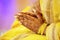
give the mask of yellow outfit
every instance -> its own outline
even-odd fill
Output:
[[[39,35],[39,34],[36,34],[27,28],[20,24],[19,21],[17,19],[14,22],[11,29],[10,30],[1,36],[1,38],[0,38],[1,40],[53,40],[52,36],[51,36],[53,32],[52,31],[53,28],[55,28],[55,33],[56,35],[55,35],[55,40],[60,40],[60,22],[57,22],[57,23],[53,23],[50,26],[48,26],[48,28],[46,29],[46,35]],[[58,4],[58,1],[59,1],[59,3],[60,3],[60,0],[53,0],[53,12],[54,12],[54,19],[55,19],[55,22],[57,18],[56,18],[56,13],[60,14],[60,4]],[[45,10],[45,7],[43,8],[43,0],[40,1],[41,7],[42,8],[42,13],[46,12],[44,10]],[[43,25],[40,29],[38,33],[41,33],[42,34],[44,30],[44,28],[45,26]],[[28,7],[24,9],[23,12],[25,12],[30,9],[30,7]],[[60,17],[58,17],[58,20]],[[53,25],[53,26],[52,26]],[[44,26],[44,27],[43,26]]]

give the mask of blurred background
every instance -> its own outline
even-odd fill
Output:
[[[7,31],[11,28],[11,26],[15,19],[14,16],[17,12],[22,10],[23,9],[27,6],[31,6],[35,1],[36,0],[0,0],[0,35]]]
[[[0,34],[4,33],[5,31],[9,30],[14,20],[14,15],[16,11],[16,4],[15,6],[16,1],[14,0],[0,0]]]

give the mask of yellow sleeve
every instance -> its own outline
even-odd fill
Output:
[[[51,13],[51,17],[54,20],[54,22],[56,22],[60,20],[60,0],[46,0],[46,1],[45,0],[40,0],[40,5],[41,5],[41,11],[44,17],[45,17],[46,21],[50,22],[48,20],[48,17],[47,14],[49,14],[50,15],[49,13]],[[48,7],[50,7],[50,9],[47,9]],[[50,21],[52,20],[49,17]],[[50,6],[48,5],[50,3]],[[48,12],[50,12],[48,13]],[[51,6],[51,7],[50,6]]]
[[[45,38],[47,37],[43,35],[31,34],[29,36],[22,39],[23,40],[48,40]]]
[[[16,28],[11,29],[9,30],[1,36],[0,40],[12,40],[18,36],[19,35],[30,33],[31,33],[31,31],[23,26],[22,25]]]
[[[60,20],[60,0],[53,0],[53,5],[52,3],[53,7],[54,19],[56,21]]]

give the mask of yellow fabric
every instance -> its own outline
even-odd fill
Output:
[[[59,18],[60,16],[60,0],[53,0],[53,4],[51,5],[53,5],[53,9],[54,17],[55,21],[56,21],[60,20]]]
[[[45,36],[42,35],[32,34],[27,37],[21,40],[47,40]]]
[[[46,23],[43,23],[40,27],[38,31],[39,32],[37,33],[42,35],[43,34],[45,29],[47,25]]]
[[[56,32],[56,38],[55,36],[56,40],[60,40],[60,22],[59,22],[57,23],[56,24],[56,28],[55,26]]]
[[[21,35],[22,34],[32,32],[30,30],[21,25],[20,26],[9,30],[4,34],[2,35],[1,39],[4,40],[2,39],[6,40],[10,40],[17,36],[17,35]]]
[[[11,27],[14,28],[20,26],[20,22],[16,19],[15,20]]]
[[[51,40],[55,39],[56,40],[60,40],[60,22],[56,23],[53,23],[49,26],[47,27],[46,32],[46,36],[47,40]]]
[[[60,0],[40,0],[41,9],[42,13],[46,20],[46,21],[50,22],[47,20],[49,18],[45,15],[50,13],[49,12],[50,10],[51,16],[53,15],[53,17],[52,17],[54,20],[54,22],[56,22],[60,20]],[[51,5],[49,5],[50,2]],[[48,8],[49,6],[50,8],[50,9]],[[52,7],[50,7],[50,6],[51,6]]]
[[[1,40],[14,40],[15,38],[17,38],[17,37],[19,38],[19,40],[37,40],[38,39],[38,40],[46,40],[46,37],[42,35],[38,35],[32,32],[26,28],[22,26],[20,26],[20,27],[14,28],[5,33],[1,38]],[[18,36],[23,36],[23,38],[21,37],[20,38]],[[24,36],[25,34],[28,34],[27,36]],[[23,34],[24,34],[24,35]],[[17,39],[16,40],[17,40]]]

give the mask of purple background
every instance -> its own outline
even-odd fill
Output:
[[[0,31],[4,31],[10,29],[10,27],[12,24],[14,20],[14,14],[16,10],[15,8],[16,8],[15,4],[15,0],[0,0]]]

